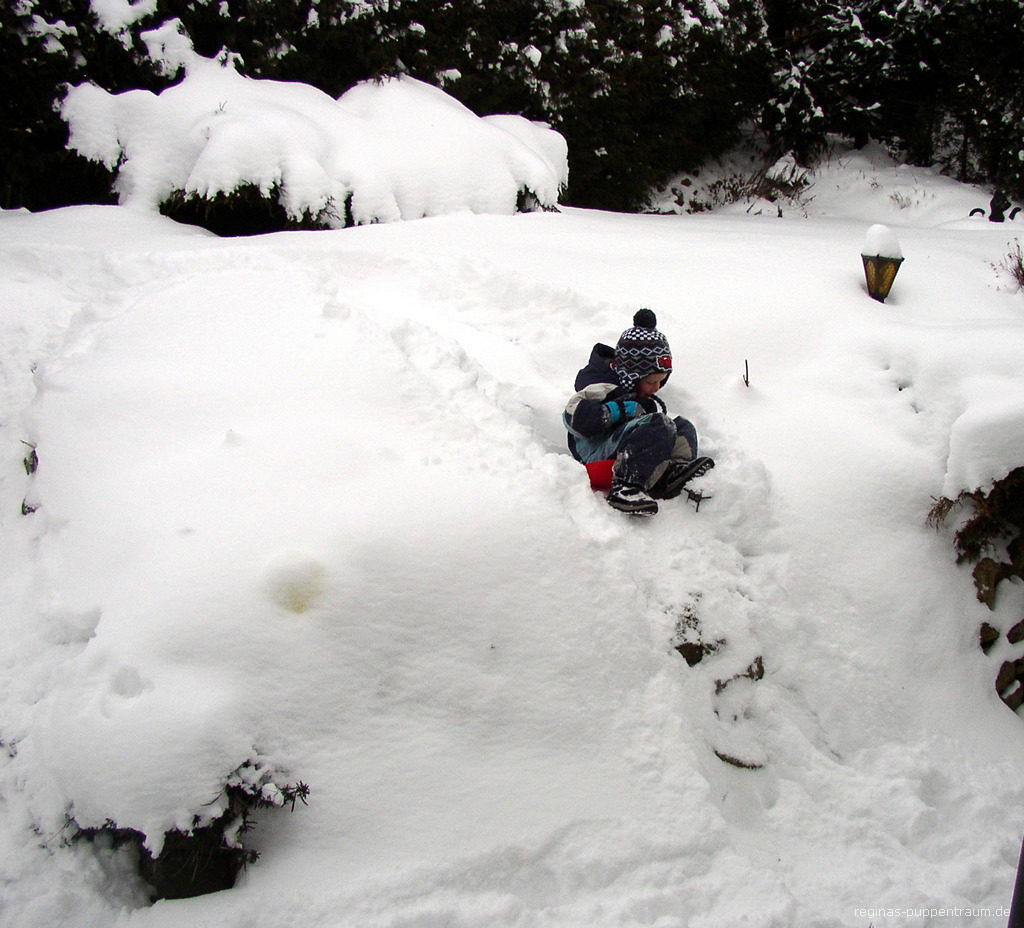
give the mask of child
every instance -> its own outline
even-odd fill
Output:
[[[613,508],[636,515],[652,515],[658,511],[657,499],[668,499],[679,495],[688,481],[700,476],[715,466],[712,458],[699,456],[695,426],[681,417],[669,418],[666,405],[655,393],[666,383],[672,369],[671,349],[664,335],[656,329],[657,320],[653,310],[642,308],[633,317],[633,326],[622,333],[615,348],[600,343],[594,346],[589,363],[576,375],[576,392],[569,400],[563,418],[572,455],[584,464],[614,458],[613,479],[608,501]]]

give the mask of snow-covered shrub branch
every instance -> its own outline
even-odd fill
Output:
[[[966,562],[973,564],[973,577],[978,600],[994,611],[999,585],[1006,580],[1024,580],[1024,467],[1017,467],[1000,480],[993,482],[989,490],[962,491],[955,499],[944,497],[937,500],[930,511],[929,522],[937,528],[955,511],[967,506],[971,512],[953,535],[958,564]],[[996,690],[1005,703],[1015,710],[1024,704],[1024,658],[1002,661],[996,679]],[[986,622],[979,629],[979,643],[987,653],[1000,638],[1001,630]],[[1024,618],[1005,633],[1010,646],[1018,644],[1024,639]]]
[[[69,822],[73,829],[72,840],[95,841],[102,836],[116,847],[129,847],[138,854],[138,874],[151,889],[151,900],[190,897],[232,888],[240,870],[259,859],[259,852],[244,845],[244,837],[257,824],[252,816],[256,810],[289,807],[293,812],[298,801],[305,805],[310,789],[306,783],[280,783],[281,774],[258,759],[249,759],[228,775],[221,793],[206,807],[195,814],[191,829],[169,831],[156,843],[135,829],[122,827],[110,819],[103,827],[80,828],[70,815]],[[156,844],[155,854],[149,849]]]
[[[970,504],[973,514],[955,531],[954,540],[958,563],[968,562],[976,565],[973,572],[978,599],[990,608],[995,606],[996,588],[1002,580],[1014,577],[1024,580],[1024,466],[1013,470],[1002,479],[993,482],[989,490],[962,491],[955,499],[942,498],[937,501],[930,512],[930,523],[940,525],[954,509]]]
[[[663,190],[652,192],[652,204],[667,197],[682,211],[692,213],[711,211],[736,203],[748,203],[751,212],[757,204],[772,204],[781,216],[784,203],[804,212],[809,201],[807,193],[811,183],[808,170],[802,168],[789,156],[772,163],[742,171],[729,171],[706,184],[696,185],[692,176],[686,175],[676,178]]]

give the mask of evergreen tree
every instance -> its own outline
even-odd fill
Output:
[[[336,98],[359,81],[401,73],[397,51],[403,33],[402,22],[404,6],[400,0],[385,2],[361,0],[312,0],[304,22],[291,40],[291,52],[281,56],[259,75],[309,83]]]
[[[67,85],[89,80],[112,92],[135,88],[159,90],[177,77],[160,74],[145,55],[139,33],[177,17],[202,56],[231,52],[248,76],[304,81],[337,97],[359,80],[406,73],[442,87],[477,113],[513,112],[549,122],[568,138],[570,157],[569,203],[619,209],[642,208],[648,191],[674,173],[694,168],[733,145],[746,121],[759,117],[777,154],[789,151],[808,164],[835,133],[862,144],[871,137],[901,150],[912,163],[939,164],[962,179],[984,182],[1024,199],[1024,83],[1019,80],[1019,62],[1024,59],[1024,6],[1017,0],[654,0],[157,0],[151,12],[113,34],[99,25],[88,0],[14,0],[0,8],[0,67],[5,89],[0,137],[0,205],[36,208],[110,198],[107,173],[66,150],[67,131],[55,109]]]
[[[1024,88],[1019,78],[1019,62],[1024,59],[1024,8],[1018,0],[807,0],[796,19],[791,5],[784,8],[787,31],[774,27],[780,64],[777,76],[779,91],[764,112],[764,124],[776,146],[808,159],[823,147],[830,132],[842,135],[860,145],[872,137],[903,153],[910,164],[937,165],[962,180],[991,184],[1024,197],[1024,119]]]
[[[571,154],[570,199],[578,204],[623,209],[641,208],[650,189],[678,171],[693,169],[706,159],[727,150],[738,138],[741,127],[756,109],[769,76],[763,21],[757,3],[733,2],[726,18],[713,3],[658,0],[642,3],[608,0],[587,4],[586,32],[568,38],[557,85],[563,92],[564,105],[554,114],[556,126],[569,138]]]
[[[934,61],[933,68],[938,76],[937,94],[943,119],[936,132],[937,159],[952,173],[965,180],[989,183],[1024,199],[1024,83],[1021,79],[1021,63],[1024,59],[1024,8],[1018,0],[962,0],[938,6],[935,12],[936,34],[941,37],[942,59]]]
[[[901,0],[895,4],[876,1],[871,12],[875,33],[892,43],[892,53],[882,73],[891,93],[876,93],[879,114],[878,137],[904,149],[910,163],[928,165],[937,163],[959,179],[1005,187],[1017,196],[1024,196],[1024,163],[1019,155],[1024,141],[1024,91],[1020,78],[1020,63],[1024,58],[1024,9],[1018,0]]]
[[[0,7],[0,80],[5,91],[0,100],[0,206],[7,208],[23,207],[41,209],[81,202],[110,202],[109,178],[104,170],[65,150],[68,132],[54,107],[65,86],[81,78],[87,53],[97,60],[100,68],[120,58],[120,50],[96,35],[95,22],[87,1],[25,0]]]

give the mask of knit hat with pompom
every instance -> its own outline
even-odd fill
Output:
[[[651,309],[642,308],[633,316],[633,326],[622,333],[615,348],[614,367],[621,385],[628,389],[634,389],[638,381],[653,373],[670,374],[672,369],[672,356],[668,341],[662,333],[657,330],[657,317]]]

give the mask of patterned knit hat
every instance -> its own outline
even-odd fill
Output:
[[[672,367],[671,349],[665,336],[656,329],[657,321],[655,312],[643,307],[633,316],[633,326],[622,333],[615,348],[614,367],[623,388],[634,389],[638,381],[653,373],[671,373]]]

